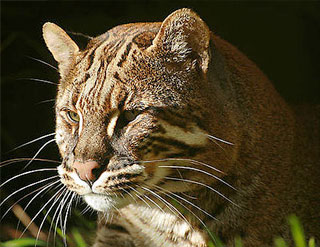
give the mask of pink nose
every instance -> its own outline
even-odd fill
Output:
[[[84,163],[83,163],[76,161],[75,161],[73,165],[81,179],[85,181],[93,181],[97,179],[95,173],[97,173],[97,172],[100,167],[99,163],[95,161],[88,161]]]

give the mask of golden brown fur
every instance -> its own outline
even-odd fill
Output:
[[[81,51],[62,29],[51,23],[44,25],[44,38],[50,51],[58,62],[61,76],[56,106],[57,118],[56,138],[63,160],[59,170],[62,182],[71,190],[82,196],[91,207],[108,215],[109,221],[100,221],[95,247],[108,246],[130,246],[143,247],[164,246],[187,247],[206,246],[211,237],[208,231],[215,233],[230,247],[237,235],[241,236],[245,246],[271,246],[274,236],[290,237],[285,217],[293,213],[297,214],[304,224],[308,236],[320,237],[319,146],[319,122],[312,124],[308,121],[307,128],[275,90],[264,74],[247,58],[230,44],[211,33],[205,23],[192,10],[182,9],[173,13],[162,23],[144,23],[121,25],[91,40],[85,50]],[[77,167],[79,163],[83,167],[93,161],[99,168],[94,175],[89,171],[82,173]],[[90,183],[80,178],[90,176]],[[70,111],[74,115],[76,119],[70,119]],[[311,113],[314,122],[318,119]]]

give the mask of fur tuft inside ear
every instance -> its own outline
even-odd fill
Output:
[[[189,9],[184,8],[174,12],[170,15],[164,20],[158,33],[153,42],[152,48],[150,49],[157,47],[170,54],[174,59],[174,61],[180,62],[185,60],[191,53],[195,53],[199,57],[198,61],[202,70],[206,73],[208,68],[209,60],[209,53],[210,33],[209,29],[205,23],[196,13]]]
[[[62,77],[66,74],[69,69],[71,64],[74,62],[76,54],[78,53],[79,49],[75,42],[68,36],[66,32],[54,23],[48,22],[43,25],[43,37],[48,48],[59,65],[59,71]]]

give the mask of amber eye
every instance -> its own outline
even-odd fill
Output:
[[[129,110],[131,111],[126,111],[123,113],[125,118],[127,121],[127,122],[131,122],[132,121],[139,115],[140,111],[136,110]]]
[[[76,112],[72,111],[67,111],[67,115],[69,120],[74,123],[78,123],[80,121],[80,117]]]
[[[131,110],[129,111],[125,111],[121,114],[120,115],[117,121],[116,128],[119,132],[121,130],[137,117],[141,112],[142,111],[135,110]]]

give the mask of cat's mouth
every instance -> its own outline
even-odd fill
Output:
[[[88,193],[83,196],[83,197],[85,201],[89,206],[95,210],[102,212],[107,212],[112,211],[118,208],[120,208],[128,204],[127,200],[115,196],[102,194],[92,193]]]
[[[93,182],[81,180],[79,176],[75,170],[67,170],[62,164],[58,168],[58,173],[59,173],[61,182],[71,191],[75,192],[82,197],[89,206],[95,210],[103,212],[108,212],[127,205],[130,201],[128,197],[122,194],[126,193],[127,195],[134,184],[140,180],[144,180],[143,168],[135,167],[131,172],[124,175],[119,174],[117,177],[109,175],[111,172],[105,171],[97,180]]]

